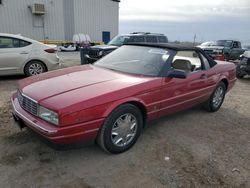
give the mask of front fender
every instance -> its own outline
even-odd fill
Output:
[[[145,102],[135,97],[131,97],[129,98],[123,99],[116,101],[113,102],[106,110],[103,115],[103,117],[107,117],[112,111],[121,105],[126,103],[137,102],[141,104],[146,108]]]

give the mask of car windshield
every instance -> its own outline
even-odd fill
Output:
[[[232,46],[233,41],[231,40],[217,40],[219,41],[215,41],[214,45],[217,46],[230,47]]]
[[[110,69],[116,71],[132,74],[142,75],[147,76],[158,76],[160,73],[164,65],[170,58],[171,51],[169,50],[159,48],[149,47],[135,46],[131,46],[127,45],[129,46],[123,46],[98,61],[94,64],[96,66],[105,68]]]
[[[115,37],[108,43],[108,45],[121,46],[124,44],[129,40],[130,36],[124,36],[126,35],[122,36],[124,35],[119,35]]]

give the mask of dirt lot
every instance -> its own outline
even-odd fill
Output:
[[[50,147],[32,132],[28,130],[21,131],[14,126],[11,113],[9,98],[16,89],[16,82],[23,77],[0,77],[0,182],[0,186],[5,188],[12,187],[40,187],[44,188],[49,187],[57,188],[80,187],[175,187],[193,188],[208,187],[219,187],[228,188],[232,187],[245,188],[250,188],[250,96],[250,78],[238,80],[234,88],[229,92],[221,109],[215,113],[208,113],[198,107],[150,123],[134,147],[127,152],[119,155],[110,155],[105,153],[96,146],[80,147],[69,147],[61,151],[55,150]],[[75,55],[67,59],[68,54],[65,58],[66,66],[79,63]]]

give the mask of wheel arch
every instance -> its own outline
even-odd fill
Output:
[[[147,119],[147,111],[145,103],[142,101],[137,99],[131,98],[131,99],[119,101],[120,102],[116,102],[109,106],[109,108],[105,111],[104,116],[105,118],[108,117],[111,112],[115,109],[122,105],[126,104],[130,104],[136,106],[140,111],[142,115],[143,119],[143,127],[145,127]]]
[[[228,85],[229,83],[227,79],[226,78],[222,78],[224,79],[221,79],[221,83],[222,82],[225,84],[226,88],[227,91],[228,89]]]
[[[37,61],[43,64],[46,70],[47,73],[48,69],[48,68],[46,64],[46,62],[45,64],[42,60],[38,59],[31,59],[29,60],[24,64],[23,68],[23,72],[25,75],[25,69],[28,63],[32,62],[33,61]]]

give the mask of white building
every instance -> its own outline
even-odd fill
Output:
[[[0,33],[6,33],[19,34],[38,40],[72,40],[74,34],[84,33],[89,35],[94,42],[106,41],[118,34],[119,18],[119,0],[0,0]]]

